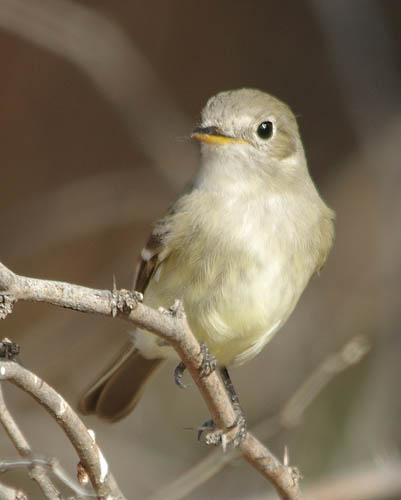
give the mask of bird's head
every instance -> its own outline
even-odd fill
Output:
[[[202,143],[202,155],[209,161],[216,160],[230,164],[240,163],[250,170],[256,169],[267,174],[276,176],[282,173],[295,173],[297,169],[304,170],[305,164],[304,153],[295,117],[288,106],[273,96],[256,89],[243,88],[241,89],[222,92],[209,99],[201,114],[201,124],[192,132],[192,137]]]

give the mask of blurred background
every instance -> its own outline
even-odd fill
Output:
[[[322,499],[401,499],[401,485],[388,477],[395,468],[400,471],[401,283],[401,209],[400,2],[364,0],[242,1],[227,0],[132,2],[97,0],[0,0],[0,260],[20,274],[110,289],[115,275],[118,287],[131,288],[136,258],[154,222],[164,211],[196,169],[199,149],[188,138],[208,97],[219,91],[248,85],[263,89],[287,102],[297,114],[311,172],[324,198],[337,214],[335,246],[319,278],[313,280],[286,326],[253,362],[230,372],[251,427],[277,414],[315,368],[357,334],[367,336],[372,348],[361,362],[336,376],[311,403],[296,428],[279,430],[265,442],[280,458],[288,445],[290,462],[302,471],[305,487],[332,484],[331,494],[312,497]],[[156,377],[133,414],[117,425],[108,425],[92,417],[83,421],[96,432],[97,439],[127,499],[147,498],[203,460],[213,451],[195,440],[195,429],[210,415],[194,386],[182,392],[173,384],[172,367],[166,366]],[[0,335],[22,344],[22,364],[55,387],[74,407],[81,393],[126,340],[127,324],[109,319],[71,312],[41,304],[18,303],[12,316],[0,324]],[[16,388],[6,386],[6,399],[36,453],[58,457],[64,467],[74,476],[77,458],[60,429],[35,402]],[[185,495],[189,499],[263,498],[273,490],[254,470],[239,460]],[[356,497],[361,480],[336,497],[335,489],[345,477],[356,478],[360,473],[382,487]],[[35,499],[42,495],[23,470],[4,474],[2,481],[21,486]],[[4,433],[0,432],[1,458],[17,455]],[[164,498],[183,498],[180,488]]]

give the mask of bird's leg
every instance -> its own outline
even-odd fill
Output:
[[[226,367],[222,367],[220,371],[223,382],[227,392],[231,400],[233,408],[236,414],[236,419],[234,423],[230,426],[230,429],[237,427],[237,432],[234,439],[234,446],[238,446],[242,442],[246,436],[247,429],[246,428],[246,422],[245,418],[244,413],[240,404],[239,399],[232,382],[230,376]]]
[[[223,381],[224,386],[230,398],[236,417],[234,423],[227,430],[236,429],[235,433],[234,438],[230,439],[234,446],[235,447],[242,443],[246,436],[246,422],[244,414],[240,404],[239,399],[235,390],[229,374],[227,369],[224,365],[220,370],[221,377]]]
[[[236,415],[236,419],[232,425],[228,429],[225,433],[215,427],[216,426],[213,420],[207,420],[198,430],[198,440],[199,440],[204,430],[209,432],[206,437],[206,444],[217,444],[221,443],[224,449],[226,448],[228,443],[232,443],[235,448],[245,439],[247,431],[246,426],[246,421],[237,395],[226,367],[220,369],[221,376],[226,390],[229,396]],[[233,438],[230,435],[232,430],[235,429]]]
[[[217,428],[213,420],[206,420],[198,430],[197,437],[199,441],[204,430],[209,432],[206,437],[206,444],[215,444],[222,443],[224,450],[230,442],[236,447],[243,441],[246,436],[246,423],[243,411],[240,405],[239,399],[237,395],[226,367],[222,367],[220,371],[223,383],[231,401],[236,417],[235,422],[227,429],[227,433]],[[201,352],[204,356],[199,370],[199,379],[203,378],[211,374],[216,369],[217,361],[215,357],[211,355],[205,343],[200,341]],[[182,360],[175,369],[174,374],[175,383],[182,388],[186,388],[186,386],[182,381],[182,377],[186,368]],[[233,434],[233,437],[228,436]]]
[[[209,351],[206,344],[204,342],[200,342],[200,346],[201,352],[203,356],[202,362],[199,371],[199,379],[203,378],[211,374],[216,369],[217,363],[216,359]],[[174,380],[177,385],[182,388],[188,387],[182,382],[182,378],[185,371],[186,367],[182,360],[175,369],[174,374]]]

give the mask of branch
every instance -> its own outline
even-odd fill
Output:
[[[67,60],[73,64],[89,78],[97,89],[114,107],[120,114],[127,126],[131,137],[136,141],[138,137],[147,154],[169,185],[174,188],[181,187],[181,182],[188,179],[193,168],[195,159],[193,147],[189,142],[182,142],[178,149],[176,138],[191,129],[191,122],[170,97],[150,63],[119,26],[95,10],[76,2],[61,0],[43,0],[36,2],[29,0],[1,0],[0,5],[0,27]]]
[[[226,435],[228,439],[235,431],[236,416],[222,382],[215,371],[206,377],[199,378],[203,357],[199,345],[189,328],[184,315],[172,312],[154,310],[141,303],[137,293],[132,294],[125,290],[112,292],[105,290],[96,290],[66,283],[29,278],[16,275],[0,263],[0,297],[3,296],[3,317],[10,313],[15,302],[19,300],[29,300],[49,303],[78,311],[95,313],[110,316],[117,316],[159,336],[170,343],[181,358],[203,397],[216,424]],[[291,500],[299,499],[301,495],[298,484],[299,474],[296,470],[284,465],[249,432],[238,448],[247,461],[272,483],[282,499]],[[2,313],[0,299],[0,318]]]
[[[344,345],[342,349],[324,359],[318,366],[302,383],[277,415],[264,419],[252,428],[253,432],[265,441],[269,440],[281,430],[294,428],[299,424],[306,410],[319,394],[336,375],[359,362],[370,351],[370,343],[364,335],[357,335]],[[211,478],[216,475],[228,464],[238,457],[238,451],[232,449],[223,455],[215,450],[173,481],[148,497],[147,500],[180,500]]]
[[[305,486],[305,497],[309,500],[380,500],[399,499],[401,494],[401,462],[399,456],[389,457],[377,456],[374,461],[361,463],[344,469]],[[254,496],[254,500],[275,500],[272,495]]]
[[[39,466],[45,469],[46,468],[50,471],[63,483],[75,493],[76,493],[78,498],[84,497],[85,498],[98,496],[96,493],[90,493],[79,485],[72,479],[60,465],[57,459],[53,458],[43,458],[35,456],[31,458],[23,458],[0,461],[0,472],[14,469],[18,467],[29,468],[31,469],[35,466]],[[78,473],[80,477],[80,484],[86,485],[89,481],[89,477],[79,462]],[[49,498],[53,499],[62,500],[62,498],[59,494],[54,497],[49,495]],[[1,494],[0,495],[0,500],[3,500]]]
[[[48,411],[65,433],[74,447],[86,472],[88,473],[95,491],[100,499],[110,497],[114,500],[126,500],[119,489],[96,442],[80,419],[64,399],[51,387],[35,375],[13,361],[0,361],[0,380],[8,380],[29,394],[42,406]],[[12,418],[7,423],[7,427],[4,423],[4,415],[8,410],[3,403],[0,413],[2,417],[2,422],[21,455],[31,457],[31,449],[19,429],[14,424]],[[52,492],[49,489],[46,493],[48,499],[62,498]],[[42,477],[46,477],[41,466],[40,470]],[[39,467],[35,465],[33,469]]]
[[[4,400],[2,388],[0,383],[0,422],[3,426],[7,434],[17,450],[21,457],[32,457],[32,452],[31,447],[19,428],[8,409]],[[40,465],[33,465],[30,469],[29,474],[32,479],[37,482],[45,497],[49,499],[62,498],[60,494],[48,476],[45,468]],[[1,374],[3,371],[1,368]]]

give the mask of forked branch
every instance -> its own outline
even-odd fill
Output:
[[[198,343],[189,328],[184,315],[176,308],[170,311],[157,311],[141,303],[141,295],[123,290],[119,291],[97,290],[66,283],[29,278],[17,275],[0,263],[0,317],[5,318],[12,310],[13,305],[19,300],[26,300],[48,303],[78,311],[119,317],[157,335],[167,341],[176,350],[192,377],[207,405],[216,424],[225,434],[226,439],[230,442],[230,437],[235,431],[236,416],[222,382],[215,371],[206,377],[198,377],[202,367],[203,355]],[[299,474],[296,469],[283,464],[249,432],[238,448],[245,459],[273,484],[282,499],[293,500],[301,498],[299,486]],[[91,446],[87,440],[83,447]]]

